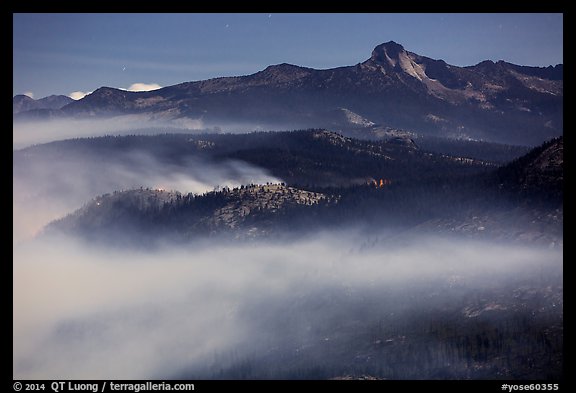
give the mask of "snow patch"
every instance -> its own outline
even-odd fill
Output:
[[[421,67],[410,59],[405,51],[400,52],[398,57],[399,59],[401,69],[406,73],[411,76],[421,81],[425,78],[430,79],[426,75]],[[418,69],[417,71],[416,66]]]
[[[365,127],[369,127],[375,125],[375,123],[365,118],[360,115],[345,108],[339,108],[344,114],[345,116],[347,121],[352,124],[359,125]]]

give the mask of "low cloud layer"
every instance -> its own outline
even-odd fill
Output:
[[[120,135],[133,134],[137,129],[141,134],[145,128],[151,133],[156,134],[168,128],[171,132],[175,132],[175,128],[179,128],[183,133],[201,129],[205,126],[201,120],[187,119],[179,119],[173,122],[168,122],[160,120],[151,120],[145,115],[124,115],[111,118],[99,119],[54,119],[40,122],[32,121],[25,121],[13,123],[13,149],[21,149],[36,144],[46,143],[58,140],[82,137],[91,137],[109,135]]]
[[[156,83],[134,83],[128,87],[127,90],[135,92],[148,91],[156,90],[161,88],[163,87]]]
[[[207,122],[200,118],[179,117],[172,119],[166,119],[148,114],[130,114],[107,118],[85,119],[76,118],[58,119],[53,119],[42,121],[20,121],[13,123],[13,149],[21,149],[36,144],[46,143],[58,140],[82,137],[92,137],[110,135],[145,134],[155,134],[162,133],[166,130],[171,133],[178,132],[188,133],[193,132],[211,132],[244,133],[258,131],[268,131],[277,130],[282,131],[309,128],[306,124],[265,123],[216,121]]]
[[[454,302],[463,292],[451,292],[449,284],[472,290],[495,287],[503,289],[512,278],[561,270],[562,252],[470,242],[457,243],[441,239],[417,239],[406,247],[380,247],[359,251],[360,240],[355,233],[327,233],[308,240],[290,244],[257,244],[229,246],[209,244],[194,249],[184,248],[160,250],[156,253],[97,249],[65,240],[22,244],[14,249],[14,361],[13,378],[18,379],[93,379],[116,378],[141,379],[174,377],[183,370],[201,369],[218,361],[218,356],[231,356],[238,359],[262,355],[274,348],[304,348],[307,342],[329,340],[316,336],[315,329],[335,329],[357,315],[360,309],[346,309],[353,301],[341,303],[336,314],[314,305],[331,305],[331,299],[352,299],[360,305],[385,313],[386,298],[374,295],[383,289],[406,291],[402,298],[407,312],[414,308],[425,309],[427,292],[418,291],[419,287],[440,289],[441,304]],[[298,321],[289,333],[292,342],[284,343],[282,330],[271,319]]]
[[[79,100],[83,98],[87,95],[92,93],[92,92],[74,91],[69,94],[69,97],[75,100]]]
[[[121,90],[125,90],[135,92],[149,91],[156,90],[163,87],[156,83],[132,83],[129,87]],[[75,100],[79,100],[92,93],[92,91],[87,92],[81,91],[74,91],[69,94],[69,97]],[[32,94],[31,98],[33,98],[33,93],[29,92]],[[29,95],[26,92],[25,95]]]

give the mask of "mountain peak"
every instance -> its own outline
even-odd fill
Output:
[[[390,41],[376,46],[372,52],[371,59],[376,62],[381,63],[387,63],[395,65],[401,53],[406,52],[403,46],[393,41]]]
[[[115,92],[122,91],[121,89],[110,87],[104,86],[97,89],[89,95],[100,95],[105,94],[103,95],[110,94],[111,94]]]
[[[285,83],[300,79],[310,74],[314,70],[307,68],[298,66],[286,63],[281,64],[273,65],[267,67],[263,70],[253,75],[260,78],[268,83]]]
[[[13,97],[13,114],[15,114],[26,111],[44,109],[60,109],[66,105],[73,101],[70,97],[62,95],[51,95],[37,100],[29,97],[25,95],[17,95]]]
[[[375,48],[382,47],[384,47],[391,50],[398,50],[396,51],[404,50],[404,48],[401,44],[397,43],[396,42],[391,40],[385,43],[379,45]]]

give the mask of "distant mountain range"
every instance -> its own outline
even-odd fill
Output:
[[[67,96],[61,95],[53,95],[36,100],[32,98],[25,95],[16,95],[13,99],[13,114],[30,111],[41,110],[45,109],[52,110],[57,110],[74,101],[73,99]]]
[[[357,137],[378,137],[378,131],[386,127],[411,131],[430,136],[460,138],[529,146],[534,146],[563,133],[563,65],[544,67],[528,67],[503,62],[484,61],[474,66],[458,67],[407,51],[400,45],[391,41],[377,46],[367,60],[356,65],[323,70],[319,70],[287,64],[273,65],[252,75],[220,78],[179,84],[148,92],[132,92],[103,86],[80,100],[40,113],[35,108],[15,114],[15,120],[44,117],[85,118],[137,115],[144,119],[178,121],[193,119],[208,127],[264,129],[326,128]]]

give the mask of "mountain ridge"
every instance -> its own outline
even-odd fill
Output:
[[[74,101],[73,99],[67,96],[61,95],[51,95],[37,100],[25,95],[17,95],[13,97],[13,114],[34,110],[40,110],[45,109],[49,110],[53,109],[55,110],[60,109],[66,105]]]
[[[480,140],[492,142],[534,146],[563,133],[563,66],[547,67],[528,67],[502,62],[484,61],[474,66],[458,67],[405,50],[402,45],[392,41],[376,46],[368,59],[355,65],[320,70],[284,63],[269,66],[251,75],[215,78],[199,81],[182,83],[147,92],[132,92],[103,86],[85,97],[49,113],[62,118],[92,118],[136,114],[152,119],[176,120],[186,118],[201,122],[208,127],[232,124],[273,129],[318,128],[332,128],[343,133],[356,128],[368,130],[375,125],[416,131],[427,135]],[[366,120],[360,125],[344,117],[334,119],[334,113],[342,108]],[[24,119],[33,113],[15,114],[15,120]]]
[[[372,178],[365,176],[363,181],[337,185],[316,183],[338,169],[330,165],[332,154],[322,155],[326,145],[349,149],[358,147],[353,140],[328,131],[316,131],[307,133],[322,144],[312,148],[317,152],[315,158],[297,162],[297,166],[290,165],[291,159],[283,161],[292,171],[302,171],[301,184],[244,184],[235,188],[223,187],[200,195],[146,188],[117,191],[97,197],[79,210],[49,225],[48,232],[60,231],[106,242],[127,241],[137,234],[136,238],[153,245],[154,239],[166,237],[174,240],[193,241],[209,236],[223,236],[229,239],[244,240],[283,236],[290,233],[329,229],[334,227],[364,225],[372,231],[385,230],[390,226],[408,234],[421,231],[471,237],[493,237],[497,240],[538,242],[548,244],[562,244],[562,229],[563,139],[559,138],[551,140],[509,164],[499,167],[467,173],[459,169],[456,175],[449,175],[450,167],[436,159],[433,164],[434,173],[427,176],[407,176],[404,180],[389,172],[390,178]],[[358,149],[345,158],[350,165],[364,167],[367,162],[359,156],[371,156],[378,151],[368,145],[366,149]],[[382,154],[377,160],[396,160],[401,155],[413,155],[415,147],[399,146],[401,150],[388,156]],[[259,162],[255,155],[266,155],[259,150],[245,150],[251,159],[235,153],[227,155],[254,164]],[[217,149],[218,141],[210,144],[203,140],[197,147]],[[293,133],[288,136],[297,141],[308,135]],[[405,166],[407,172],[416,170],[414,165]],[[274,154],[286,157],[277,149],[271,149]],[[285,150],[294,149],[284,140]],[[373,164],[372,174],[377,175],[377,165]],[[356,179],[361,172],[356,172],[348,178]],[[319,166],[324,168],[323,173],[313,169]],[[516,173],[521,173],[523,177],[516,179]]]

